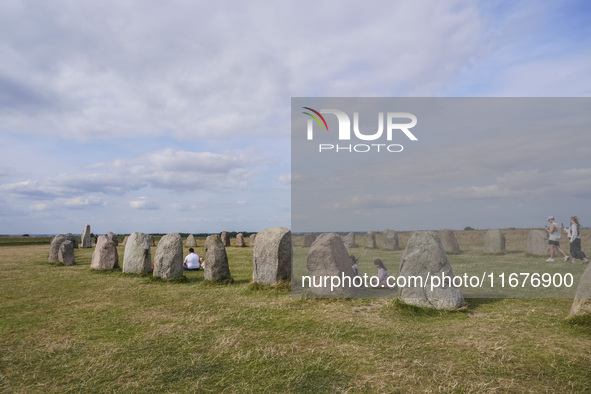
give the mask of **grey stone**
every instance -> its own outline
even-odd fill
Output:
[[[401,259],[399,277],[407,278],[407,285],[400,288],[400,299],[407,304],[437,309],[452,309],[462,307],[465,302],[460,289],[447,282],[431,290],[431,283],[433,275],[441,277],[442,273],[453,280],[454,274],[441,241],[434,232],[416,232],[411,235]],[[414,284],[411,277],[421,277],[424,283],[417,282],[417,286],[411,286],[410,283]],[[435,281],[434,285],[439,284]]]
[[[222,241],[221,237],[217,237],[216,241],[210,245],[206,253],[204,272],[204,280],[214,280],[231,279],[227,256],[225,246]]]
[[[582,315],[591,314],[591,264],[588,264],[582,276],[581,276],[573,302],[569,316],[570,317]]]
[[[399,250],[399,242],[397,233],[393,230],[389,229],[387,229],[383,231],[382,237],[383,249],[392,250]]]
[[[281,280],[291,280],[292,251],[292,242],[291,231],[284,227],[273,227],[261,231],[257,236],[257,241],[253,251],[253,281],[258,283],[269,284],[273,284]]]
[[[373,231],[368,231],[365,238],[365,247],[368,248],[372,249],[377,247],[376,243],[375,234]]]
[[[354,287],[345,286],[349,283],[342,283],[331,291],[331,285],[330,280],[326,283],[322,280],[326,276],[350,277],[352,281],[354,273],[350,263],[348,253],[340,236],[335,233],[325,233],[319,235],[308,251],[307,258],[307,268],[310,273],[311,278],[310,289],[313,293],[323,296],[329,295],[333,296],[350,297],[354,296],[356,292]],[[308,288],[308,283],[301,284]],[[347,279],[343,282],[349,281]]]
[[[491,229],[485,234],[484,241],[484,253],[489,254],[497,254],[504,253],[506,249],[506,242],[504,234],[498,229]]]
[[[526,244],[527,252],[533,255],[546,256],[550,254],[550,249],[548,241],[549,237],[546,231],[540,230],[531,230],[528,234]]]
[[[122,241],[122,246],[126,246],[127,244],[127,243],[129,236],[125,236],[123,242]]]
[[[186,247],[197,247],[197,244],[195,238],[193,234],[189,234],[185,242]]]
[[[141,274],[152,273],[152,268],[151,253],[149,239],[149,235],[139,232],[134,232],[127,237],[126,238],[127,242],[125,246],[122,271],[125,273]]]
[[[149,235],[149,241],[151,246],[156,246],[155,240],[153,236],[151,235]]]
[[[316,238],[315,234],[313,233],[308,233],[304,235],[303,242],[303,247],[311,247],[311,245],[315,242]]]
[[[230,246],[230,237],[228,232],[224,231],[220,234],[221,240],[224,246],[226,247]]]
[[[67,233],[65,237],[65,238],[73,243],[73,247],[76,249],[79,248],[79,245],[77,236],[76,236],[71,233]]]
[[[58,260],[59,249],[61,245],[61,243],[65,241],[67,239],[61,234],[57,234],[52,240],[50,246],[49,257],[48,259],[49,263],[56,263],[60,260]]]
[[[249,237],[249,242],[248,240],[249,246],[253,247],[255,243],[256,235],[258,234],[251,234]]]
[[[213,245],[216,243],[219,236],[215,234],[213,234],[208,236],[207,236],[204,244],[205,250],[205,252]]]
[[[90,235],[91,233],[90,229],[90,225],[87,224],[84,229],[81,236],[81,248],[90,248],[92,247]]]
[[[98,237],[96,246],[94,251],[92,255],[91,265],[91,269],[98,270],[110,270],[118,267],[118,254],[117,249],[115,243],[106,236],[106,235],[102,235]]]
[[[179,233],[171,233],[162,237],[158,243],[154,259],[154,270],[153,275],[160,278],[169,279],[183,276],[183,253],[182,238]]]
[[[242,233],[238,233],[236,237],[236,246],[238,247],[242,247],[246,246],[245,244],[244,237]]]
[[[347,249],[351,248],[355,248],[359,245],[356,244],[355,238],[355,234],[351,232],[344,237],[344,244]]]
[[[59,248],[58,257],[58,261],[63,263],[66,266],[71,266],[75,264],[74,247],[74,243],[69,240],[65,240],[61,244]]]
[[[116,234],[112,232],[108,232],[107,236],[109,240],[110,240],[116,245],[114,246],[118,246],[118,241],[117,234]]]
[[[439,238],[444,248],[445,252],[450,253],[460,253],[460,248],[455,235],[452,230],[448,229],[443,229],[438,231],[437,235]]]

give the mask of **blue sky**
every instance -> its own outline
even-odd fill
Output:
[[[74,3],[66,1],[36,2],[8,0],[0,4],[0,234],[81,232],[87,222],[95,232],[180,232],[257,231],[270,226],[290,226],[290,97],[326,96],[441,97],[451,96],[514,97],[588,97],[591,93],[591,33],[588,21],[591,11],[588,1],[426,1],[314,2],[308,1],[126,2]],[[589,160],[571,164],[571,169],[591,169]],[[465,225],[488,227],[486,217]],[[518,222],[526,226],[536,225],[530,217]],[[516,208],[505,215],[513,219],[520,212]],[[399,229],[413,229],[411,221]]]

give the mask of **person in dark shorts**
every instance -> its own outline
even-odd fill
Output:
[[[546,231],[549,235],[550,254],[550,258],[545,261],[549,262],[553,262],[554,260],[555,249],[557,248],[560,253],[564,256],[564,261],[568,261],[569,258],[562,248],[560,246],[561,233],[555,220],[553,216],[548,216],[548,222],[550,222],[550,226],[545,226]]]

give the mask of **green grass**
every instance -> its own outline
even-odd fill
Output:
[[[38,245],[49,245],[53,237],[37,237],[25,236],[27,237],[19,236],[0,236],[0,246],[15,246]]]
[[[112,271],[99,273],[89,269],[91,249],[76,249],[77,266],[60,267],[46,263],[49,246],[4,246],[0,251],[0,392],[246,392],[548,392],[588,392],[591,379],[591,328],[586,320],[566,321],[572,299],[469,299],[466,309],[452,313],[414,308],[392,299],[292,299],[286,283],[268,287],[252,284],[252,248],[226,248],[234,283],[214,286],[205,283],[202,271],[187,272],[183,281],[164,281]],[[449,258],[467,260],[476,249]],[[359,252],[365,261],[382,251]],[[391,266],[400,252],[392,252]],[[124,249],[119,247],[121,266]],[[202,245],[196,251],[203,254]]]

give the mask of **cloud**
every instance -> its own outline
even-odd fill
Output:
[[[138,199],[129,201],[129,205],[130,207],[135,209],[150,210],[154,210],[159,209],[159,204],[156,202],[147,197],[139,197]]]

